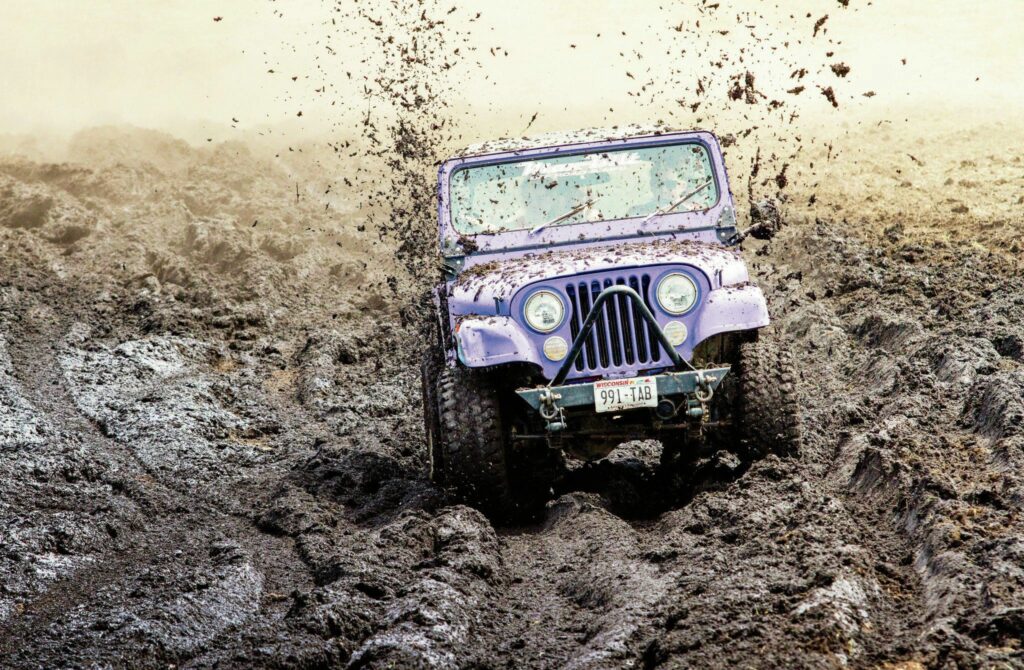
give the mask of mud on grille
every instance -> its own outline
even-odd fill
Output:
[[[625,367],[654,367],[669,359],[657,339],[635,307],[631,299],[623,295],[616,295],[605,302],[580,355],[574,363],[574,369],[579,372],[600,372]],[[570,327],[573,340],[577,337],[598,295],[606,288],[616,284],[628,286],[637,292],[653,313],[654,309],[649,295],[651,280],[647,274],[579,280],[565,286],[570,303]]]

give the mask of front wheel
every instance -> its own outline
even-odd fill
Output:
[[[441,371],[437,384],[437,395],[439,422],[439,442],[434,448],[440,451],[433,460],[435,468],[434,481],[450,487],[459,499],[479,508],[488,516],[505,517],[514,506],[506,461],[505,434],[498,395],[481,373],[460,368],[446,368]]]
[[[773,453],[783,456],[797,455],[802,445],[802,424],[798,391],[798,376],[790,352],[783,347],[773,330],[759,331],[757,339],[740,344],[737,365],[736,403],[739,435],[750,456],[757,458]]]
[[[511,426],[515,417],[514,402],[522,402],[517,398],[505,398],[494,374],[457,367],[444,367],[438,375],[436,389],[438,428],[432,458],[432,480],[448,488],[458,500],[478,508],[494,521],[507,522],[533,514],[543,507],[560,462],[558,455],[545,447],[513,449]]]

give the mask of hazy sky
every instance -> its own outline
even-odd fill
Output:
[[[241,128],[296,121],[296,109],[305,111],[301,121],[311,132],[336,122],[348,108],[329,105],[340,97],[357,109],[360,96],[358,40],[327,36],[332,3],[315,0],[276,2],[265,0],[0,0],[0,133],[74,129],[86,125],[119,121],[188,133],[227,133],[233,117]],[[697,6],[697,1],[659,8],[656,2],[613,2],[598,0],[504,0],[472,3],[454,2],[460,9],[451,20],[470,32],[486,66],[463,73],[462,104],[480,107],[485,122],[488,114],[523,117],[539,111],[536,129],[601,123],[651,121],[660,113],[648,103],[625,96],[630,52],[639,52],[655,76],[672,56],[647,38]],[[757,10],[782,30],[795,22],[788,16],[827,15],[827,37],[842,43],[830,48],[854,69],[841,84],[852,94],[874,89],[876,98],[844,100],[844,108],[880,113],[888,107],[966,108],[965,120],[1021,107],[1024,85],[1024,0],[905,0],[851,0],[846,10],[835,0],[768,3],[721,1],[721,12]],[[327,44],[343,56],[317,78],[290,83],[290,77],[314,73],[314,58]],[[821,95],[806,96],[799,101],[811,113],[829,110]],[[805,36],[787,48],[822,51],[824,42]],[[312,91],[326,77],[334,87],[334,96],[314,95]],[[783,77],[789,73],[761,71],[760,82]],[[499,45],[509,52],[492,58],[485,49]],[[479,10],[480,21],[465,22]],[[349,80],[342,70],[357,74]]]

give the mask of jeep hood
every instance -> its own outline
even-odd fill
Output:
[[[710,243],[691,240],[653,240],[648,238],[636,242],[611,246],[594,246],[520,254],[514,257],[480,262],[466,267],[448,287],[448,306],[452,315],[492,315],[507,314],[512,298],[519,290],[538,282],[602,271],[674,264],[687,265],[703,272],[713,289],[748,282],[749,276],[745,265],[737,250]]]

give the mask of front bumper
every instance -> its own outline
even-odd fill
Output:
[[[559,415],[558,410],[595,405],[594,382],[560,386],[546,386],[519,389],[515,392],[534,409],[546,417]],[[654,375],[659,398],[684,395],[689,396],[709,396],[718,386],[729,371],[728,367],[679,372],[670,372]]]

